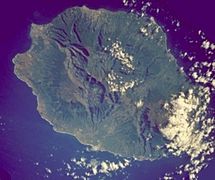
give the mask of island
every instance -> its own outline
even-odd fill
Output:
[[[14,71],[18,78],[27,83],[37,98],[39,114],[51,124],[56,131],[73,135],[82,143],[91,146],[93,150],[106,151],[125,157],[132,157],[139,160],[153,160],[168,156],[170,154],[179,155],[185,151],[191,156],[187,150],[191,149],[195,152],[201,152],[201,137],[191,133],[198,130],[198,121],[191,121],[190,117],[201,115],[207,103],[207,92],[189,81],[187,77],[168,48],[166,35],[162,29],[152,17],[146,15],[142,17],[134,13],[119,11],[114,12],[103,9],[94,10],[84,7],[74,7],[66,10],[53,19],[50,23],[43,25],[32,24],[30,33],[32,44],[29,50],[21,54],[17,54],[13,60],[15,67]],[[183,136],[187,136],[184,141]]]

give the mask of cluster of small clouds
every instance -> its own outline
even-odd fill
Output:
[[[166,127],[160,129],[164,137],[171,141],[166,146],[173,155],[179,156],[185,153],[190,157],[190,162],[183,166],[183,170],[188,172],[190,179],[196,179],[196,176],[205,165],[205,161],[206,157],[214,152],[214,140],[210,139],[210,135],[213,130],[215,130],[214,124],[215,120],[214,118],[207,118],[207,108],[210,101],[210,93],[209,88],[197,87],[195,89],[191,89],[186,94],[182,92],[178,95],[172,97],[172,100],[164,105],[164,107],[168,113],[168,118],[169,122]]]
[[[206,55],[210,60],[215,54],[215,43],[214,43],[206,37],[205,33],[203,31],[199,30],[198,32],[198,36],[199,34],[201,41],[200,39],[201,44],[201,48],[205,51]]]
[[[199,29],[198,34],[203,41],[202,40],[201,48],[203,48],[207,50],[213,50],[211,51],[215,50],[215,44],[210,41],[206,38],[205,34],[201,29],[200,31]]]
[[[215,90],[215,61],[211,62],[204,61],[202,62],[195,62],[193,66],[189,69],[190,73],[190,75],[194,78],[195,82],[200,83],[206,84],[210,84],[212,86],[212,90]]]
[[[42,176],[45,178],[51,178],[53,173],[61,173],[61,175],[69,177],[72,179],[85,180],[89,179],[91,177],[100,176],[102,175],[111,177],[114,172],[117,173],[119,170],[120,172],[131,165],[131,160],[125,159],[118,160],[114,162],[115,161],[105,160],[100,160],[92,158],[89,158],[81,157],[79,158],[73,158],[68,161],[63,161],[63,166],[60,168],[54,169],[50,167],[44,167],[44,172],[46,173]],[[41,162],[34,162],[35,166],[39,166]],[[41,175],[38,171],[36,175]]]
[[[156,23],[154,18],[152,17],[150,17],[150,21],[147,25],[141,26],[139,30],[141,34],[142,33],[145,37],[150,37],[148,38],[153,39],[157,32],[158,34],[161,30],[161,27],[156,24],[158,23]],[[163,37],[161,36],[160,38],[162,39]]]
[[[123,78],[118,75],[113,70],[109,73],[108,74],[106,79],[109,86],[109,90],[112,92],[120,92],[121,94],[125,94],[128,89],[132,88],[137,84],[137,80],[134,80],[124,81]]]
[[[135,69],[133,64],[134,58],[133,56],[128,54],[122,46],[122,43],[119,41],[115,41],[109,49],[109,51],[112,57],[116,58],[121,64],[122,65],[121,69],[129,73],[133,71]],[[112,69],[111,72],[107,74],[107,76],[106,80],[109,86],[109,90],[112,92],[116,91],[117,92],[121,92],[119,93],[124,94],[126,93],[128,89],[132,88],[137,84],[137,80],[125,80],[115,72]],[[106,50],[108,49],[107,47]]]
[[[125,6],[133,6],[136,2],[136,0],[123,0],[124,7]]]
[[[137,5],[138,1],[136,0],[122,0],[123,3],[125,7],[135,8]],[[144,12],[146,9],[146,8],[151,6],[152,4],[152,2],[146,2],[142,1],[142,6],[141,10]],[[135,10],[133,9],[130,11],[132,12]]]
[[[125,159],[121,161],[116,162],[112,162],[107,160],[103,160],[91,159],[90,161],[83,157],[79,158],[80,159],[75,158],[71,159],[71,162],[75,163],[75,165],[85,169],[85,173],[84,177],[89,177],[103,174],[106,175],[112,175],[110,174],[119,170],[123,170],[125,168],[129,166],[131,161],[127,159]],[[67,167],[68,172],[67,173],[68,176],[71,176],[75,179],[80,178],[73,172],[71,172],[72,169],[70,164],[69,163],[65,163]]]
[[[111,49],[110,47],[110,52],[112,56],[120,61],[122,65],[126,66],[128,69],[133,70],[134,70],[134,67],[132,63],[134,58],[132,57],[134,56],[127,54],[129,53],[126,53],[125,49],[122,48],[122,43],[119,41],[117,41],[113,43]]]
[[[193,79],[197,83],[202,86],[200,90],[199,94],[196,95],[198,102],[200,102],[199,107],[195,113],[190,120],[190,122],[195,122],[197,127],[201,122],[201,129],[193,131],[192,135],[196,136],[192,138],[196,145],[195,147],[198,145],[199,148],[196,148],[192,147],[189,151],[185,151],[191,158],[189,163],[180,166],[180,170],[176,173],[180,174],[181,170],[185,171],[189,173],[189,179],[197,179],[197,175],[203,168],[207,166],[206,160],[211,160],[210,155],[214,153],[214,137],[210,137],[211,132],[215,130],[214,124],[215,122],[215,117],[207,117],[207,108],[211,99],[209,98],[211,97],[210,92],[213,92],[215,89],[215,60],[212,60],[210,56],[214,54],[215,44],[208,40],[203,32],[199,29],[198,34],[200,37],[200,43],[201,43],[200,47],[204,49],[208,58],[204,61],[197,61],[195,55],[191,56],[186,52],[181,54],[181,58],[186,56],[190,61],[195,61],[189,69],[189,74]],[[181,154],[179,151],[169,150],[175,153]],[[191,43],[198,43],[198,41],[191,40]],[[187,142],[188,146],[190,146],[190,142]],[[191,127],[193,126],[188,126]]]
[[[208,40],[204,40],[202,43],[201,47],[205,49],[208,49],[215,50],[215,44],[212,43]]]

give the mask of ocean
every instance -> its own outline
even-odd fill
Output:
[[[85,5],[91,8],[96,9],[101,7],[111,10],[127,10],[123,5],[122,1],[115,1],[111,2],[106,0],[100,1],[73,1],[65,0],[61,1],[57,0],[51,1],[47,0],[41,1],[27,1],[23,0],[16,3],[9,1],[0,7],[0,18],[1,22],[0,37],[0,141],[0,180],[6,180],[11,178],[13,180],[38,180],[42,179],[61,180],[72,179],[75,177],[67,175],[68,169],[67,164],[69,161],[74,172],[80,177],[87,171],[72,161],[74,158],[79,159],[82,157],[89,159],[106,160],[116,162],[124,159],[120,157],[115,157],[111,154],[106,152],[91,152],[87,150],[86,146],[82,145],[72,136],[55,132],[50,124],[42,119],[36,109],[37,105],[36,98],[32,93],[31,89],[23,82],[18,79],[13,72],[13,68],[12,59],[16,53],[25,51],[30,47],[29,28],[32,22],[40,24],[47,23],[60,12],[69,7]],[[175,56],[179,58],[179,51],[184,50],[192,52],[197,52],[196,56],[200,58],[206,58],[199,46],[190,47],[182,37],[189,36],[189,37],[198,38],[195,32],[202,29],[210,40],[215,42],[214,29],[212,22],[212,18],[209,13],[212,9],[210,4],[202,4],[199,2],[190,1],[188,5],[186,1],[181,1],[176,4],[170,1],[158,2],[151,1],[155,7],[160,7],[160,14],[155,13],[155,8],[151,8],[148,13],[154,16],[156,21],[165,29],[169,29],[168,36],[169,46]],[[175,167],[188,160],[186,157],[177,158],[172,157],[154,161],[134,162],[120,172],[114,172],[110,175],[98,174],[89,179],[130,179],[128,180],[157,179],[162,176],[167,172],[175,171]],[[212,160],[207,168],[200,173],[200,179],[212,180],[215,168],[215,160]],[[169,21],[173,18],[179,19],[183,26],[180,31],[174,31],[171,21]],[[190,62],[185,59],[179,59],[179,64],[183,65],[185,69],[190,66]],[[181,179],[178,175],[174,179]]]

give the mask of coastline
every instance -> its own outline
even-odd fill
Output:
[[[43,102],[42,98],[36,92],[33,86],[33,85],[29,79],[25,77],[25,73],[24,75],[19,75],[14,69],[14,72],[19,78],[20,79],[24,82],[32,89],[32,93],[36,96],[37,100],[37,110],[42,118],[48,122],[53,128],[56,132],[58,132],[71,135],[76,138],[79,142],[85,145],[91,146],[94,149],[101,151],[105,151],[109,152],[113,154],[116,154],[112,152],[101,148],[102,147],[95,147],[95,145],[91,144],[89,144],[85,142],[79,137],[74,134],[64,130],[64,129],[60,127],[55,127],[57,126],[53,124],[51,119],[54,119],[54,121],[57,119],[48,116],[45,109],[46,108],[44,103]],[[143,157],[137,157],[133,156],[132,158],[134,158],[142,160],[153,160],[155,159],[147,158],[147,159]],[[173,59],[174,59],[172,54],[167,54],[170,56],[168,57],[170,61]],[[167,40],[166,35],[164,40],[165,44]],[[167,47],[165,47],[165,51],[168,51]],[[15,65],[15,62],[16,56],[13,61]],[[122,156],[121,154],[117,154],[117,155]],[[156,23],[157,25],[157,22],[153,22]],[[31,51],[31,49],[28,50]],[[28,74],[28,71],[27,72]]]

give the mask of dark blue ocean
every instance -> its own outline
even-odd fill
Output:
[[[102,7],[112,10],[123,10],[127,11],[130,9],[124,7],[121,1],[99,0],[94,1],[55,0],[48,0],[28,1],[22,0],[15,2],[7,0],[7,3],[1,2],[0,9],[0,110],[0,180],[38,180],[42,179],[61,180],[73,179],[66,175],[66,167],[65,162],[71,162],[71,159],[85,157],[90,159],[95,158],[101,160],[117,161],[121,159],[120,157],[114,157],[112,154],[104,152],[90,152],[86,150],[86,146],[82,145],[72,136],[55,132],[50,124],[42,119],[36,109],[37,105],[36,98],[32,93],[31,89],[14,75],[12,60],[16,53],[22,52],[26,50],[30,47],[31,41],[29,37],[29,27],[32,22],[40,24],[47,23],[60,12],[69,7],[85,5],[94,9]],[[148,10],[148,13],[154,16],[156,20],[165,30],[170,29],[168,36],[169,46],[176,57],[179,57],[179,50],[185,50],[196,53],[197,58],[206,58],[204,53],[200,50],[199,46],[194,47],[190,47],[184,39],[185,35],[194,38],[198,38],[194,32],[200,29],[204,31],[209,38],[215,42],[215,26],[213,26],[213,18],[211,15],[213,4],[204,0],[204,3],[192,1],[188,3],[185,1],[175,2],[166,0],[157,2],[152,1],[153,7]],[[153,180],[163,176],[165,172],[171,172],[175,170],[175,167],[187,161],[186,157],[176,158],[172,157],[151,162],[149,161],[135,162],[122,171],[114,173],[110,176],[100,175],[95,176],[91,179],[99,179],[103,178],[121,180],[121,179],[138,180]],[[212,160],[207,168],[200,173],[200,179],[205,180],[213,180],[215,173],[215,160]],[[174,18],[179,19],[183,25],[179,31],[175,32],[171,22]],[[184,59],[179,59],[179,63],[186,69],[191,65]],[[76,167],[72,164],[76,169],[76,173],[84,174],[84,169]],[[48,174],[45,168],[51,169],[52,173]],[[160,8],[160,14],[156,14],[156,8]],[[177,175],[174,179],[180,179]],[[137,7],[137,11],[138,9],[141,3]]]

